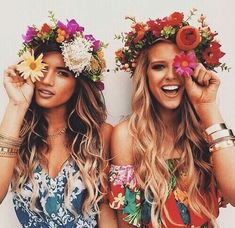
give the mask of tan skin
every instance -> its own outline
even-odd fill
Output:
[[[181,52],[175,44],[167,42],[162,42],[156,44],[150,48],[148,54],[149,62],[147,70],[147,74],[150,90],[161,107],[160,110],[160,114],[168,132],[168,135],[162,145],[165,151],[169,151],[169,149],[174,147],[172,138],[174,134],[174,125],[176,119],[177,113],[176,109],[179,105],[182,99],[182,94],[186,92],[198,115],[200,116],[202,125],[206,128],[216,123],[224,122],[216,103],[216,99],[217,91],[219,87],[220,81],[216,74],[213,72],[206,70],[202,64],[198,64],[191,77],[183,79],[175,73],[175,71],[172,65],[175,55]],[[235,207],[235,147],[228,147],[230,148],[223,149],[213,154],[213,169],[220,189],[224,197]],[[128,119],[115,127],[113,131],[111,142],[112,162],[117,165],[126,165],[133,164],[132,145],[132,139],[128,131]],[[165,94],[160,88],[165,85],[179,85],[178,93],[173,96]],[[123,221],[123,215],[121,211],[118,211],[118,219],[119,227],[125,228],[134,226],[130,225]],[[180,153],[173,149],[171,153],[167,152],[165,155],[166,159],[178,157]],[[167,126],[173,126],[171,128]]]
[[[45,110],[44,113],[48,123],[48,134],[53,134],[61,130],[66,124],[65,114],[66,110],[66,103],[72,95],[76,85],[76,81],[73,75],[65,66],[62,55],[57,52],[51,52],[44,56],[43,60],[47,65],[46,71],[42,79],[33,84],[30,79],[24,80],[18,75],[15,65],[9,67],[5,70],[4,77],[4,86],[7,92],[9,99],[8,105],[0,127],[0,132],[4,132],[6,135],[18,138],[23,119],[31,101],[35,90],[35,100],[37,104]],[[65,135],[62,134],[48,141],[50,148],[49,152],[46,154],[47,160],[47,165],[43,165],[50,177],[55,178],[68,158],[70,153],[68,149],[65,145]],[[13,172],[16,162],[16,158],[4,158],[0,157],[0,166],[2,171],[0,174],[0,203],[4,199],[11,181]],[[116,216],[115,212],[108,206],[107,202],[101,204],[101,213],[99,219],[99,227],[103,228],[110,227],[117,227]],[[112,132],[112,126],[104,122],[101,127],[101,133],[104,145],[104,149],[107,156],[110,148],[110,140]]]

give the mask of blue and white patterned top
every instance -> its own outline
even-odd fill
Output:
[[[29,182],[24,185],[21,195],[14,192],[13,195],[13,200],[17,217],[24,228],[60,228],[64,227],[69,228],[92,228],[97,226],[96,215],[83,215],[81,210],[87,191],[80,177],[73,182],[74,189],[70,197],[70,202],[73,208],[78,213],[74,215],[65,205],[64,196],[65,189],[69,175],[79,172],[79,168],[75,166],[73,162],[68,160],[61,169],[56,178],[52,178],[43,170],[41,166],[38,166],[34,172],[34,178],[39,186],[39,192],[37,193],[37,197],[35,205],[35,209],[30,208],[30,200],[32,196],[32,183]]]

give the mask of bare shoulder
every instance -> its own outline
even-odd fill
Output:
[[[112,163],[119,165],[126,165],[131,164],[133,163],[132,152],[132,138],[131,136],[128,128],[128,124],[129,120],[125,120],[114,127],[111,140],[111,149]]]
[[[103,123],[101,126],[101,134],[104,140],[110,139],[112,134],[113,128],[113,126],[112,125],[107,123]]]

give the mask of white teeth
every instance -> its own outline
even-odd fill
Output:
[[[165,90],[174,90],[179,89],[179,86],[174,86],[176,85],[172,86],[163,86],[162,88]]]

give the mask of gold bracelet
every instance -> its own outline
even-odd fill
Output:
[[[0,157],[17,157],[19,150],[18,148],[1,147],[0,148]]]
[[[213,145],[209,147],[209,151],[212,153],[217,151],[223,149],[230,147],[235,146],[235,139],[226,139],[228,140],[224,140],[220,142],[216,143]]]
[[[0,141],[4,143],[8,143],[7,144],[19,147],[21,145],[22,141],[22,140],[21,138],[17,138],[3,134],[4,133],[0,133]]]
[[[219,140],[228,137],[226,138],[230,137],[228,138],[234,138],[234,135],[232,130],[230,129],[222,129],[224,130],[220,130],[213,133],[207,136],[207,141],[209,144],[213,144],[217,142]]]
[[[227,129],[227,127],[225,123],[216,123],[218,124],[214,124],[209,127],[205,129],[205,133],[208,135],[209,135],[215,132],[225,129]]]

